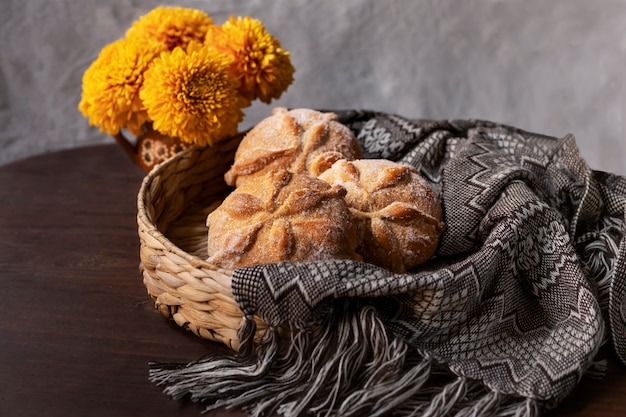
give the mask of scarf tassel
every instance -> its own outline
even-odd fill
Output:
[[[282,339],[277,328],[270,327],[259,345],[254,346],[252,342],[255,326],[251,317],[245,317],[240,332],[241,347],[239,352],[225,357],[208,357],[186,365],[150,363],[150,381],[165,387],[164,392],[175,399],[188,398],[205,406],[205,412],[224,407],[245,409],[251,417],[269,416],[276,412],[287,417],[309,416],[324,417],[349,417],[398,415],[436,417],[455,414],[459,417],[488,416],[535,417],[539,415],[531,401],[521,401],[513,405],[503,405],[505,399],[501,394],[485,390],[477,381],[468,381],[465,377],[448,378],[442,383],[432,382],[441,379],[434,360],[409,348],[405,342],[389,333],[373,306],[356,306],[350,301],[346,301],[332,309],[324,322],[310,330],[292,329],[289,340]]]

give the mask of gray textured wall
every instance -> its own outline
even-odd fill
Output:
[[[82,73],[104,45],[122,36],[133,20],[160,4],[189,6],[205,10],[220,24],[230,15],[249,15],[261,19],[291,53],[296,70],[296,80],[283,97],[270,105],[254,104],[241,128],[256,123],[276,105],[319,108],[365,108],[391,112],[410,117],[487,119],[557,136],[573,132],[585,158],[593,168],[626,174],[626,148],[624,130],[626,86],[626,0],[390,0],[386,1],[368,0],[203,0],[160,3],[149,0],[2,0],[0,19],[0,164],[50,150],[113,141],[90,126],[76,108],[80,97]]]

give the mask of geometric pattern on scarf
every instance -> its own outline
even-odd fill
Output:
[[[568,395],[591,365],[601,344],[610,338],[620,359],[626,363],[626,247],[625,230],[626,177],[590,169],[581,156],[572,135],[556,138],[482,120],[424,120],[371,111],[335,111],[340,121],[353,130],[366,158],[383,158],[413,165],[441,198],[446,226],[436,254],[429,262],[401,275],[367,263],[347,260],[261,265],[234,270],[232,292],[245,317],[240,332],[241,347],[238,357],[207,359],[175,369],[152,369],[151,380],[168,386],[167,393],[217,406],[244,407],[256,417],[275,410],[289,416],[312,415],[354,416],[371,415],[477,416],[482,415],[536,416],[540,409],[553,407]],[[254,315],[260,316],[271,327],[261,345],[253,345]],[[286,348],[279,332],[288,328],[292,337]],[[450,377],[436,387],[427,382],[443,374]],[[421,360],[406,359],[415,352]]]
[[[478,380],[499,392],[540,399],[555,405],[569,393],[593,359],[604,337],[603,303],[605,315],[613,313],[614,334],[620,355],[624,358],[624,248],[623,237],[626,181],[620,177],[592,171],[584,162],[571,135],[558,139],[484,121],[461,120],[457,121],[410,120],[393,115],[370,112],[336,112],[342,122],[354,130],[367,158],[384,158],[413,165],[441,195],[446,226],[436,257],[427,265],[409,274],[395,275],[371,265],[349,261],[320,262],[258,266],[237,271],[233,283],[236,299],[247,314],[257,313],[274,326],[288,322],[301,327],[313,322],[329,298],[360,297],[374,299],[382,297],[389,328],[413,347],[447,365],[454,373]],[[611,310],[599,293],[614,288]]]

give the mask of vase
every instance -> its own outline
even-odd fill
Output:
[[[153,128],[152,123],[147,122],[143,125],[140,133],[136,138],[133,144],[121,131],[113,137],[135,164],[148,173],[157,165],[167,160],[183,150],[188,148],[193,145],[181,141],[180,139],[162,134]]]

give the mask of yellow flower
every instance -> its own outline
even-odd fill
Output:
[[[231,70],[237,77],[241,83],[240,92],[244,97],[251,101],[258,98],[263,102],[268,103],[273,99],[278,99],[293,81],[294,68],[291,63],[289,52],[281,47],[279,40],[267,32],[263,24],[259,21],[250,17],[240,18],[232,17],[221,26],[213,26],[207,33],[205,44],[215,48],[231,58]]]
[[[161,51],[160,44],[153,42],[135,42],[125,39],[121,39],[104,47],[97,58],[84,73],[82,81],[82,97],[78,107],[84,116],[88,118],[91,125],[100,126],[101,131],[114,135],[118,133],[121,128],[128,128],[134,135],[139,134],[141,127],[148,117],[138,94],[144,79],[144,72],[152,61]]]
[[[160,6],[154,9],[136,21],[126,34],[127,38],[147,39],[152,38],[158,40],[166,50],[172,50],[177,47],[183,47],[185,50],[190,42],[203,42],[208,29],[213,23],[211,18],[204,11],[189,8]]]
[[[155,129],[166,135],[180,138],[182,141],[202,145],[210,145],[226,137],[237,133],[238,124],[244,117],[241,108],[248,104],[237,93],[239,83],[229,70],[228,61],[224,56],[215,51],[191,43],[187,51],[177,47],[169,54],[161,54],[146,73],[144,85],[140,95]]]

